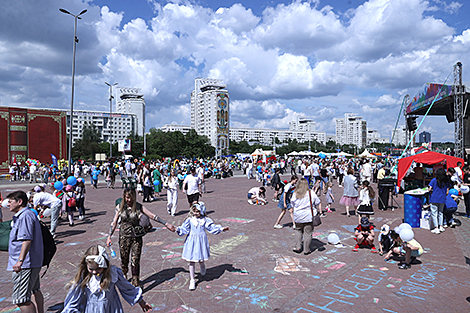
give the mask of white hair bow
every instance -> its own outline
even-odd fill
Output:
[[[105,248],[99,245],[98,246],[98,255],[90,255],[86,257],[86,260],[91,260],[95,262],[101,268],[107,268],[107,264],[105,260],[108,260],[109,262],[109,256],[107,253]]]

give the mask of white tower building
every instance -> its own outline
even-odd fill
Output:
[[[207,136],[212,144],[216,149],[216,156],[228,154],[229,136],[229,92],[225,90],[226,86],[221,80],[206,78],[197,78],[195,81],[195,89],[191,95],[191,128],[196,130],[197,134]]]
[[[119,99],[117,102],[117,112],[124,114],[135,114],[137,118],[137,135],[142,136],[144,135],[146,125],[145,124],[145,101],[143,97],[143,93],[141,93],[141,89],[137,88],[119,87]]]
[[[335,119],[336,125],[336,133],[337,143],[342,145],[347,144],[353,144],[360,148],[366,147],[367,141],[367,122],[361,117],[356,114],[350,113],[346,113],[344,118],[339,118]]]

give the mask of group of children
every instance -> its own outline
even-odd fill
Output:
[[[125,277],[121,269],[110,264],[110,260],[105,248],[99,245],[88,248],[80,262],[78,272],[68,286],[70,287],[64,303],[63,313],[72,312],[124,312],[117,292],[118,288],[125,301],[132,305],[139,304],[144,312],[148,312],[153,309],[143,298],[141,288],[133,286]],[[207,237],[206,231],[212,234],[217,234],[230,229],[216,224],[206,214],[206,209],[203,202],[194,202],[191,207],[188,217],[181,226],[176,228],[176,233],[180,236],[187,235],[184,244],[182,258],[189,262],[190,281],[189,290],[196,290],[195,271],[195,262],[199,263],[201,276],[206,275],[205,261],[209,259],[210,255],[209,241]]]
[[[357,252],[362,247],[370,248],[371,253],[379,253],[380,256],[384,255],[384,260],[386,261],[394,256],[405,256],[404,262],[399,265],[399,269],[408,269],[412,266],[410,264],[418,257],[422,255],[424,251],[421,245],[414,238],[407,241],[403,241],[398,233],[394,230],[390,230],[390,226],[388,224],[384,224],[381,228],[378,237],[379,250],[377,250],[374,244],[375,233],[373,224],[369,221],[368,217],[362,217],[359,225],[355,229],[355,236],[356,244],[352,251]]]

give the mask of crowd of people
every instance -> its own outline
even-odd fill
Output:
[[[416,258],[422,255],[423,248],[410,232],[410,228],[403,224],[393,230],[389,224],[382,225],[377,236],[372,217],[374,213],[373,205],[378,194],[372,184],[394,173],[394,160],[373,162],[361,159],[288,158],[265,163],[251,160],[182,160],[105,162],[90,165],[77,163],[73,165],[73,174],[67,177],[59,171],[28,192],[18,191],[9,194],[7,207],[14,214],[12,234],[10,238],[8,270],[12,271],[14,287],[12,300],[22,311],[43,312],[44,300],[40,289],[39,272],[42,265],[42,234],[39,222],[42,217],[51,216],[50,233],[55,236],[59,217],[63,215],[68,219],[70,228],[74,226],[74,211],[79,210],[79,219],[85,219],[86,176],[90,175],[90,185],[97,189],[100,176],[104,177],[108,188],[114,188],[117,175],[135,180],[135,185],[125,188],[121,198],[116,200],[115,210],[106,241],[106,246],[112,246],[115,229],[120,228],[118,242],[121,261],[120,267],[112,265],[105,248],[99,245],[91,246],[80,261],[77,273],[70,283],[62,312],[122,312],[122,306],[116,289],[119,289],[124,300],[133,305],[138,303],[145,312],[153,309],[143,298],[140,286],[140,273],[143,236],[152,229],[151,222],[158,222],[170,231],[186,237],[181,258],[189,262],[189,290],[196,289],[195,264],[199,263],[201,277],[206,273],[205,263],[210,257],[209,243],[206,232],[217,234],[230,229],[213,222],[206,214],[206,206],[201,200],[205,191],[205,181],[208,177],[227,178],[234,169],[243,170],[248,179],[256,178],[258,186],[251,187],[246,194],[249,205],[265,205],[269,203],[267,195],[268,186],[274,190],[273,201],[281,211],[274,224],[275,229],[283,228],[282,220],[288,211],[294,232],[293,252],[308,255],[312,253],[311,245],[314,228],[322,224],[321,217],[333,216],[339,212],[334,204],[337,198],[338,203],[345,207],[344,216],[357,215],[358,223],[354,230],[355,243],[352,251],[357,252],[365,248],[388,259],[399,256],[403,257],[399,269],[408,269]],[[429,202],[432,218],[432,232],[438,234],[455,225],[453,214],[461,197],[460,186],[470,186],[470,169],[467,165],[463,170],[450,168],[446,171],[442,168],[437,169],[429,185]],[[186,194],[190,213],[181,226],[176,227],[147,209],[143,203],[153,201],[160,196],[166,189],[168,214],[173,216],[177,213],[178,189]],[[45,177],[40,168],[52,168],[46,164],[29,173],[34,183],[38,177]],[[342,188],[342,194],[334,196],[333,189],[334,183]],[[469,194],[465,194],[464,198],[469,218],[470,201]],[[290,180],[280,179],[290,166]],[[142,204],[137,201],[139,193],[142,198]],[[47,191],[48,186],[52,187],[52,192]]]

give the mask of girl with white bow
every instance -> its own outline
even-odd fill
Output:
[[[206,230],[212,234],[218,234],[223,231],[228,231],[230,227],[223,227],[219,225],[215,225],[213,221],[205,215],[206,209],[203,202],[197,202],[192,204],[188,218],[183,223],[181,226],[175,229],[179,236],[188,235],[185,240],[182,256],[183,259],[189,262],[190,282],[189,287],[190,291],[195,289],[195,279],[194,275],[195,271],[195,262],[199,262],[200,266],[200,273],[203,277],[206,273],[204,261],[208,260],[210,256],[210,251],[209,242],[207,237]]]
[[[124,300],[133,306],[138,303],[144,312],[149,312],[153,308],[143,299],[142,292],[142,288],[134,286],[126,280],[121,269],[113,265],[110,266],[109,257],[104,247],[97,245],[93,245],[87,250],[79,265],[79,269],[75,277],[69,284],[70,288],[65,300],[64,305],[63,313],[72,312],[99,313],[113,313],[124,312],[117,290],[118,288]]]

